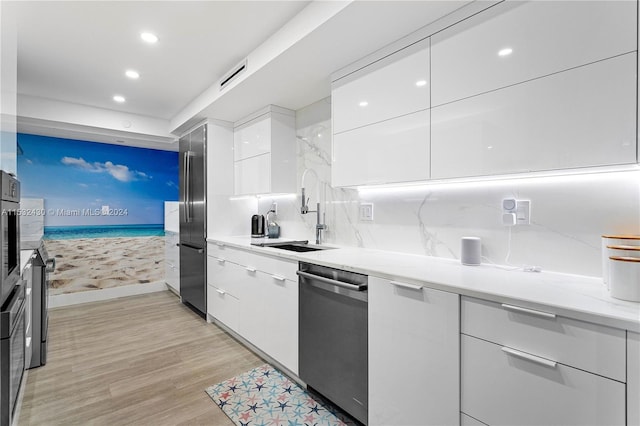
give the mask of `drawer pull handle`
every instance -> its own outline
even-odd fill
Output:
[[[506,347],[501,347],[502,351],[513,356],[521,358],[549,367],[554,368],[557,366],[557,362],[533,355],[513,349]]]
[[[409,289],[414,290],[422,290],[423,286],[422,285],[418,285],[401,282],[395,281],[390,281],[391,284],[395,286]]]
[[[542,317],[547,318],[556,318],[556,314],[540,311],[534,310],[517,306],[505,304],[500,305],[505,309],[509,310],[522,313],[525,313]]]
[[[216,289],[216,293],[217,292],[222,295],[225,295],[226,293],[224,290]]]
[[[256,272],[256,269],[252,267],[248,267],[244,268],[249,272],[252,273]]]
[[[224,264],[226,260],[221,258],[217,258],[215,259],[219,262],[217,263]]]
[[[216,242],[216,245],[221,248],[225,247],[225,244],[220,242]]]
[[[282,281],[283,282],[285,281],[285,277],[283,277],[276,275],[272,275],[272,278],[278,281]]]

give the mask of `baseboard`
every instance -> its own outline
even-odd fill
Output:
[[[143,294],[162,291],[166,291],[168,287],[164,281],[158,281],[156,282],[122,286],[96,290],[92,290],[66,294],[52,295],[49,298],[49,309],[85,303],[108,300],[123,297]]]
[[[259,357],[274,367],[301,386],[306,389],[306,384],[297,375],[277,361],[255,346],[234,331],[229,328],[224,324],[207,313],[206,318],[207,322],[216,325],[231,337]]]

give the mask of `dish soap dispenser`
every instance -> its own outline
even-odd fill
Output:
[[[266,217],[267,225],[267,234],[268,238],[279,238],[280,234],[280,227],[272,218],[271,214],[275,215],[276,213],[274,209],[273,208],[267,213]]]

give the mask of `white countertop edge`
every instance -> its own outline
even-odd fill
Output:
[[[36,250],[30,249],[20,250],[20,272],[22,273],[34,252]]]
[[[305,261],[325,266],[361,273],[386,279],[424,285],[429,288],[502,303],[509,303],[534,309],[550,311],[559,315],[640,333],[640,303],[614,299],[609,295],[600,278],[549,272],[525,272],[521,270],[504,270],[502,266],[483,264],[479,266],[464,266],[457,260],[362,248],[325,245],[337,249],[302,253],[292,252],[266,247],[252,245],[250,236],[213,236],[206,240],[211,243],[233,247],[260,254],[296,261]],[[268,242],[279,242],[296,241],[289,239],[276,239]]]

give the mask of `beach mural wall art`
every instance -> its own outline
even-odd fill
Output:
[[[23,134],[17,134],[22,153],[18,158],[17,170],[23,198],[44,198],[44,208],[30,213],[43,216],[45,246],[50,256],[56,258],[56,269],[51,277],[51,295],[164,281],[164,201],[178,201],[178,153],[174,152]]]

